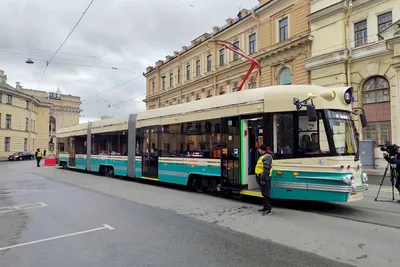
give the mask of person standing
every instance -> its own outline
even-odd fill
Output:
[[[40,167],[40,162],[42,159],[42,151],[41,153],[40,148],[38,148],[35,154],[36,159],[37,163],[37,167]]]
[[[43,157],[46,157],[46,151],[47,153],[46,148],[43,152]]]
[[[267,150],[265,145],[261,144],[258,149],[260,156],[257,162],[255,170],[256,176],[256,181],[260,187],[263,198],[263,208],[258,211],[262,211],[262,216],[269,215],[271,214],[271,208],[272,210],[271,201],[271,181],[272,167],[273,157],[271,152]]]

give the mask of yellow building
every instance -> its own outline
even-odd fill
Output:
[[[362,139],[369,140],[375,140],[375,145],[382,145],[387,141],[395,143],[400,142],[399,120],[400,114],[397,96],[400,88],[400,73],[399,58],[400,54],[399,13],[400,4],[399,0],[385,0],[381,1],[371,0],[356,1],[346,0],[311,0],[311,13],[309,17],[313,38],[311,58],[306,61],[306,68],[311,71],[312,83],[316,85],[329,86],[352,86],[355,91],[355,98],[354,107],[361,107],[365,110],[369,124],[367,128],[361,132]],[[381,152],[376,148],[375,158],[381,158]],[[375,165],[385,164],[382,160]]]
[[[38,91],[25,89],[17,82],[15,88],[7,84],[7,77],[4,73],[4,71],[0,71],[0,158],[3,158],[15,152],[28,151],[34,152],[38,148],[45,150],[55,152],[57,148],[54,147],[55,141],[55,134],[58,129],[62,127],[74,125],[79,123],[80,109],[80,98],[69,95],[63,95],[59,93],[47,93],[43,91]]]
[[[149,66],[144,74],[146,78],[146,107],[149,109],[198,100],[204,98],[236,91],[251,63],[212,41],[220,40],[227,41],[238,47],[246,54],[258,60],[261,65],[261,69],[258,80],[254,84],[253,79],[256,72],[255,70],[243,89],[280,84],[310,84],[309,73],[303,64],[311,50],[311,40],[307,18],[310,8],[309,0],[294,1],[290,0],[259,0],[259,5],[250,10],[242,9],[236,18],[228,18],[225,25],[221,27],[214,26],[212,34],[205,33],[192,41],[190,46],[183,46],[180,52],[176,51],[171,55],[166,56],[166,60],[160,60],[155,63],[155,67]]]

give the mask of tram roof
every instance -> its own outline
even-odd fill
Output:
[[[197,101],[185,103],[145,111],[137,113],[137,126],[141,127],[153,125],[168,124],[197,120],[209,119],[227,116],[234,116],[240,114],[246,114],[268,112],[294,111],[293,98],[295,97],[301,100],[308,98],[310,92],[318,96],[324,93],[330,93],[334,90],[338,95],[342,93],[344,87],[338,88],[332,88],[310,85],[287,85],[285,86],[275,86],[246,90],[234,93],[226,94],[203,99]],[[126,130],[128,126],[129,115],[125,115],[91,122],[92,133],[106,132],[121,130]],[[351,105],[347,105],[337,99],[333,101],[327,100],[320,96],[313,100],[317,109],[321,108],[331,108],[351,110]],[[58,131],[59,137],[82,135],[86,134],[88,123],[83,123],[78,125],[63,128]]]

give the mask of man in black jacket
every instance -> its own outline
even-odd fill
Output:
[[[263,216],[271,214],[271,183],[272,165],[273,157],[270,151],[267,152],[266,146],[263,144],[261,144],[258,149],[261,155],[257,162],[255,170],[256,174],[256,180],[260,187],[262,195],[264,199],[263,207],[260,211],[261,211]]]
[[[400,194],[400,176],[399,178],[400,172],[400,148],[399,146],[395,157],[389,157],[391,156],[387,153],[383,153],[384,158],[391,164],[396,165],[395,170],[395,174],[394,181],[396,189],[399,191],[399,196]]]

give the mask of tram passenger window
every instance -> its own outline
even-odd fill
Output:
[[[75,137],[74,138],[74,146],[75,154],[86,154],[87,148],[86,143],[87,137],[85,136],[77,136]]]
[[[276,114],[273,116],[274,142],[274,154],[279,157],[286,157],[293,154],[294,141],[293,136],[293,113],[281,114]]]
[[[162,153],[160,154],[164,157],[177,157],[182,156],[181,153],[181,144],[183,144],[182,136],[181,131],[181,124],[174,124],[170,125],[165,125],[161,127],[161,135],[160,139],[161,143],[161,147]]]
[[[140,129],[136,129],[136,144],[135,149],[136,147],[135,155],[137,156],[141,156],[142,154],[142,145],[143,147],[142,140],[142,130]]]
[[[128,146],[128,131],[120,131],[118,132],[110,132],[92,135],[92,154],[95,155],[122,156],[127,156]]]
[[[309,122],[307,115],[302,115],[298,116],[299,120],[299,130],[298,128],[299,136],[299,145],[298,154],[300,155],[321,154],[319,153],[329,152],[329,147],[326,133],[324,124],[321,116],[319,113],[319,119],[315,122]]]

